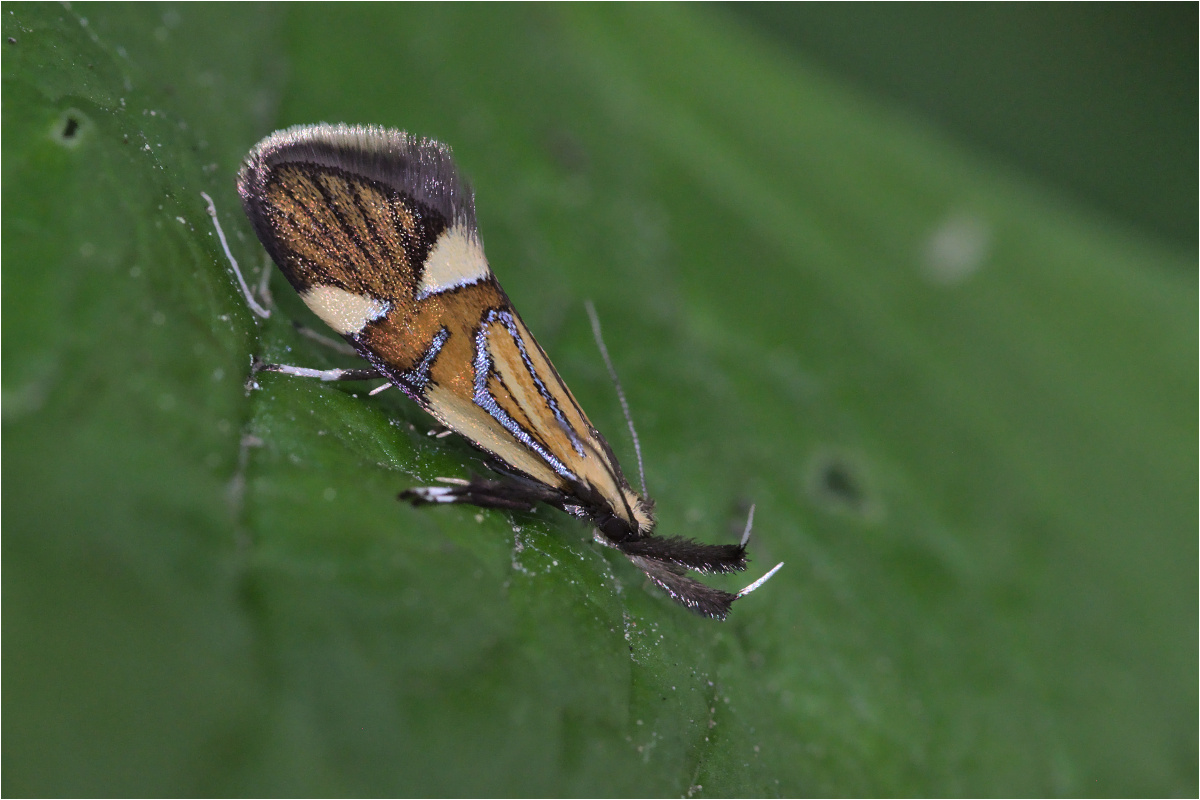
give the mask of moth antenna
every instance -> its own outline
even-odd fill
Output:
[[[633,443],[639,471],[639,476],[643,497],[647,497],[647,491],[639,439],[633,422],[627,400],[602,336],[600,321],[592,301],[588,298],[585,302],[585,307],[589,316],[595,341],[599,349],[617,393],[619,400]]]
[[[237,262],[228,245],[226,237],[220,224],[214,202],[206,192],[199,192],[208,205],[207,211],[210,216],[225,254],[230,263],[247,303],[253,312],[260,317],[265,319],[270,317],[271,312],[259,304],[255,299],[252,292],[244,278]]]
[[[780,562],[764,575],[737,593],[736,598],[742,598],[759,588],[769,580],[784,564],[784,562]]]
[[[740,546],[744,549],[750,537],[752,528],[755,509],[755,505],[753,503],[750,507],[743,535],[740,542]]]

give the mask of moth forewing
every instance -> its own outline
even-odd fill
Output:
[[[472,191],[456,170],[448,146],[391,129],[324,124],[294,127],[268,136],[250,151],[238,175],[238,189],[244,208],[265,248],[308,306],[382,375],[443,423],[492,458],[499,477],[408,490],[402,496],[416,503],[461,503],[517,509],[544,502],[595,522],[600,540],[621,551],[678,602],[704,615],[723,618],[738,595],[713,589],[686,576],[686,571],[723,572],[745,569],[745,544],[713,546],[681,538],[662,539],[653,535],[652,503],[631,488],[606,440],[595,429],[504,293],[488,264],[476,225]],[[275,367],[301,375],[313,373],[297,368]]]

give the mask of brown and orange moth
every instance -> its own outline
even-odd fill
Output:
[[[749,525],[739,545],[709,545],[681,537],[656,537],[652,501],[630,487],[607,441],[591,423],[491,272],[477,228],[472,190],[457,171],[448,146],[392,129],[321,124],[293,127],[267,136],[247,155],[237,178],[238,193],[259,240],[307,305],[371,365],[357,370],[313,370],[283,365],[262,365],[260,369],[332,380],[385,378],[441,423],[484,452],[495,476],[447,481],[446,485],[408,489],[400,495],[415,504],[462,503],[509,509],[531,509],[540,501],[594,523],[596,540],[623,553],[674,600],[703,615],[724,619],[734,601],[761,585],[775,570],[737,594],[714,589],[688,576],[686,572],[721,573],[745,570]]]

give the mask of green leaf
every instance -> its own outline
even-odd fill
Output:
[[[1195,254],[1167,251],[953,145],[812,71],[710,10],[690,7],[295,6],[6,5],[3,26],[4,685],[3,792],[13,795],[405,795],[1196,794]],[[252,356],[322,367],[346,362],[295,331],[290,319],[313,320],[278,279],[278,312],[262,323],[244,307],[198,193],[211,193],[241,264],[255,277],[263,259],[232,189],[239,158],[270,129],[317,120],[389,124],[450,142],[473,183],[491,265],[573,391],[633,471],[620,411],[581,309],[594,298],[638,424],[662,532],[731,542],[751,501],[757,504],[752,572],[788,565],[721,624],[688,615],[565,515],[415,508],[396,502],[399,489],[479,468],[469,446],[427,436],[433,422],[399,397],[269,375],[245,389]]]

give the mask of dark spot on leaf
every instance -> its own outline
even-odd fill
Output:
[[[832,451],[825,451],[817,454],[810,461],[806,482],[809,496],[826,510],[872,518],[879,516],[880,509],[867,473],[859,460],[845,453]]]
[[[83,112],[73,108],[63,111],[54,123],[51,132],[51,137],[61,145],[68,148],[75,148],[85,137],[92,125],[91,120]]]
[[[839,498],[847,504],[856,506],[860,504],[862,499],[861,489],[857,484],[854,476],[846,469],[846,465],[834,462],[826,465],[822,475],[825,491]]]

